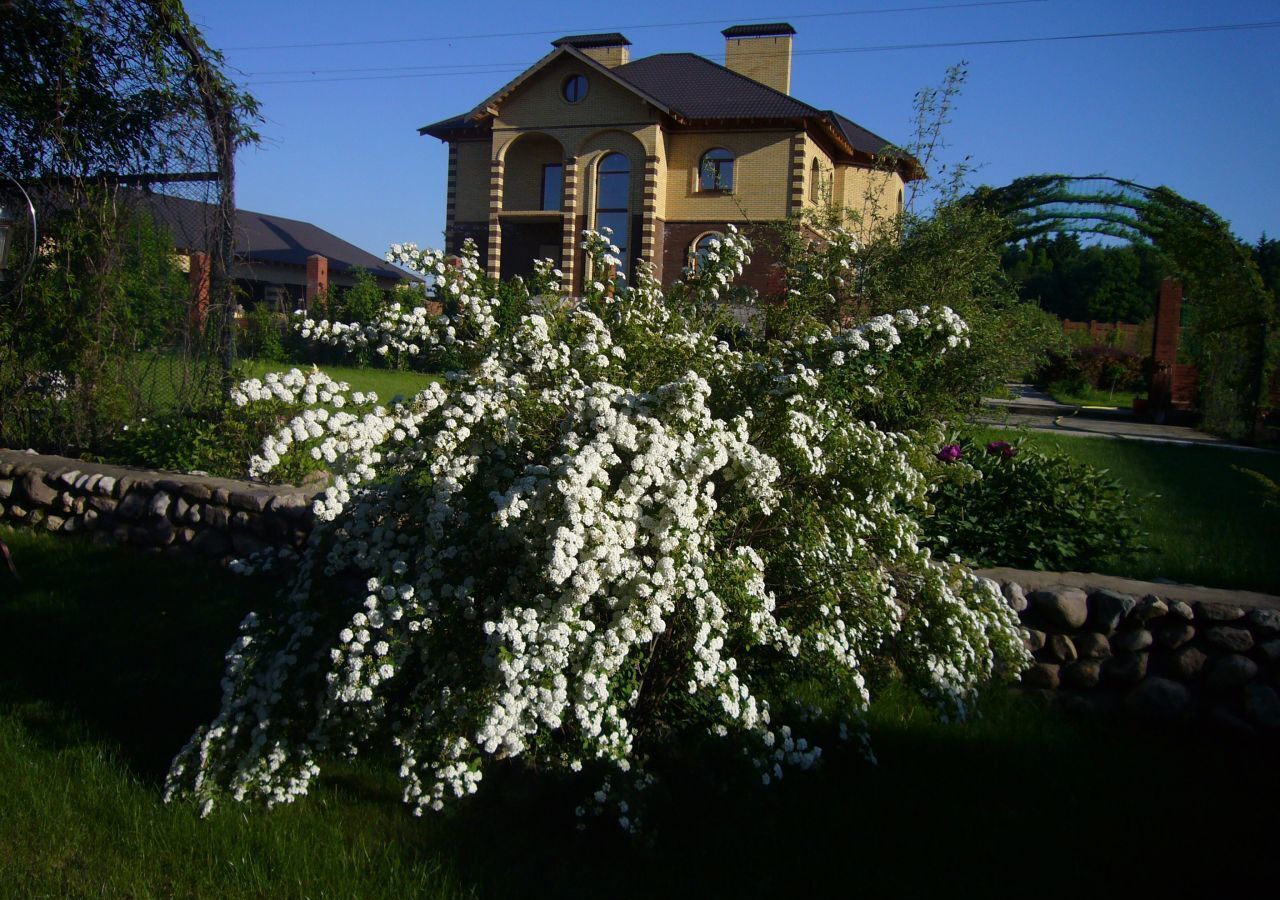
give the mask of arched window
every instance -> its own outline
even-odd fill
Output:
[[[610,239],[619,250],[618,257],[622,262],[621,271],[628,274],[630,270],[629,237],[630,215],[630,160],[626,155],[619,153],[610,153],[601,160],[598,166],[596,204],[596,229],[602,231],[606,228],[611,229]]]
[[[903,213],[904,209],[904,192],[900,187],[898,194],[898,212],[899,214]]]
[[[715,148],[708,151],[702,156],[699,166],[699,191],[719,191],[728,192],[733,190],[735,158],[729,150],[722,148]]]
[[[810,185],[810,202],[817,204],[822,202],[822,174],[820,162],[817,158],[814,158],[811,168]]]
[[[696,272],[702,269],[706,262],[707,254],[718,249],[723,239],[723,235],[716,232],[708,232],[695,240],[689,249],[689,267],[692,271]]]

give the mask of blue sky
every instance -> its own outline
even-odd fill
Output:
[[[622,30],[632,42],[632,57],[683,50],[723,61],[722,27],[751,20],[790,21],[796,28],[792,94],[818,108],[833,108],[894,141],[910,138],[913,95],[922,87],[939,84],[948,65],[967,59],[970,78],[946,134],[951,159],[968,156],[980,167],[974,181],[995,185],[1032,173],[1108,174],[1171,188],[1216,210],[1247,240],[1280,235],[1280,80],[1276,68],[1280,28],[1052,42],[827,53],[813,51],[1280,21],[1280,4],[1239,0],[1039,0],[959,7],[963,0],[751,0],[725,5],[658,0],[613,8],[597,3],[534,3],[505,0],[452,4],[374,0],[361,4],[331,0],[187,0],[188,12],[263,106],[263,143],[238,157],[237,201],[244,208],[311,221],[379,255],[394,241],[438,246],[444,222],[446,151],[436,139],[417,136],[417,127],[467,110],[549,50],[550,41],[562,34]]]

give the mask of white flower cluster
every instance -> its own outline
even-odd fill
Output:
[[[368,350],[384,358],[414,358],[440,348],[462,348],[485,347],[496,332],[499,300],[483,290],[484,277],[475,244],[468,239],[460,256],[449,256],[434,250],[421,250],[414,244],[394,244],[386,256],[387,260],[422,274],[429,279],[431,302],[439,309],[391,303],[370,322],[344,322],[310,318],[304,311],[296,312],[293,327],[301,337],[312,342],[350,352]],[[551,270],[544,267],[539,273],[549,277]]]
[[[334,474],[283,614],[247,620],[228,658],[222,710],[174,760],[167,795],[194,795],[206,809],[222,792],[278,804],[306,793],[322,752],[354,752],[381,737],[398,751],[406,801],[419,813],[476,791],[489,760],[523,758],[570,770],[604,769],[606,786],[582,809],[612,815],[627,831],[639,826],[633,794],[653,780],[645,766],[655,739],[694,722],[705,736],[741,739],[762,784],[820,761],[823,750],[775,719],[791,699],[769,691],[787,680],[816,678],[852,700],[838,715],[854,721],[871,697],[868,673],[888,661],[951,715],[962,715],[969,695],[1001,667],[1016,673],[1025,659],[1016,618],[995,592],[959,566],[931,558],[909,510],[924,506],[928,485],[916,463],[919,437],[884,432],[859,418],[851,379],[869,389],[898,352],[935,358],[964,340],[964,324],[949,309],[905,311],[851,328],[734,350],[716,336],[715,298],[726,283],[717,272],[739,270],[751,245],[731,230],[684,309],[668,304],[643,266],[634,285],[611,296],[602,291],[525,316],[512,336],[469,371],[389,409],[313,372],[242,384],[235,402],[303,401],[313,406],[272,435],[252,464],[263,474],[291,453],[318,453]],[[394,255],[433,267],[438,257],[402,246]],[[586,238],[604,257],[604,238]]]

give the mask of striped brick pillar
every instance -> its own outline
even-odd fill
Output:
[[[445,245],[446,251],[455,253],[460,250],[460,242],[457,238],[456,231],[456,208],[458,161],[458,149],[456,144],[450,143],[448,152]]]
[[[803,209],[805,190],[805,136],[802,132],[793,136],[791,143],[791,161],[790,192],[788,206],[788,214],[797,214]]]
[[[488,276],[495,279],[500,277],[501,269],[501,225],[499,215],[502,209],[503,185],[503,160],[496,159],[491,162],[490,192],[489,241],[486,270]]]
[[[580,255],[578,251],[579,236],[577,226],[579,212],[578,163],[576,156],[564,159],[562,171],[562,235],[561,268],[563,275],[561,281],[562,289],[573,294],[578,259]]]
[[[657,195],[659,187],[659,158],[655,155],[646,156],[644,176],[644,184],[639,259],[656,266],[655,252],[656,244],[656,215]]]

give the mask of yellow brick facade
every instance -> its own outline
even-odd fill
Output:
[[[792,39],[790,35],[776,35],[767,37],[755,37],[740,39],[727,39],[726,44],[726,67],[786,94],[790,93],[792,50]]]
[[[863,210],[887,214],[896,213],[903,182],[900,174],[876,172],[853,163],[825,124],[802,120],[742,122],[741,127],[707,129],[651,102],[635,87],[616,81],[610,69],[625,62],[625,47],[610,47],[557,55],[505,88],[469,116],[478,125],[460,124],[457,138],[441,135],[450,141],[448,223],[450,246],[456,248],[467,235],[481,243],[490,275],[504,271],[504,243],[512,256],[559,245],[567,282],[577,288],[584,273],[579,245],[581,229],[597,227],[598,164],[610,153],[622,153],[630,162],[628,238],[632,257],[676,270],[659,272],[666,282],[679,274],[691,242],[707,230],[723,230],[724,224],[776,221],[831,202]],[[784,92],[789,88],[790,36],[726,42],[729,67]],[[708,150],[727,149],[735,159],[731,191],[700,190],[700,162]],[[543,178],[549,163],[563,166],[559,209],[542,210]],[[565,81],[575,76],[586,78],[586,96],[574,104],[564,98]]]
[[[666,143],[668,154],[665,169],[665,206],[663,218],[668,221],[696,221],[721,219],[727,221],[780,219],[787,217],[791,160],[790,147],[793,131],[720,131],[716,132],[678,132],[669,135]],[[700,162],[706,151],[722,147],[735,155],[732,192],[705,192],[698,189]]]

